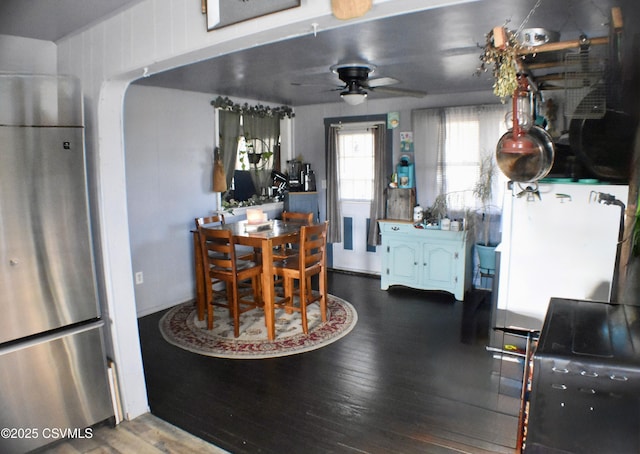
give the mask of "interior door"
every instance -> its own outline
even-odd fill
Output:
[[[371,203],[368,201],[348,201],[344,200],[341,202],[342,216],[342,243],[333,243],[333,268],[342,270],[375,274],[379,274],[381,265],[380,254],[377,247],[367,246],[367,237]]]
[[[385,133],[386,119],[371,118],[362,122],[349,122],[331,126],[337,130],[335,134],[336,142],[334,151],[336,164],[332,177],[339,182],[337,196],[341,212],[340,227],[342,231],[342,243],[332,243],[332,268],[357,272],[379,274],[381,261],[380,253],[375,246],[366,245],[370,223],[378,220],[370,219],[372,203],[374,199],[376,178],[380,178],[381,164],[386,158],[386,149],[390,149],[391,145],[388,141],[390,135]]]

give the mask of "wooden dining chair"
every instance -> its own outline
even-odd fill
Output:
[[[200,246],[203,259],[206,278],[205,283],[205,294],[207,309],[207,329],[213,329],[213,312],[214,306],[227,307],[234,321],[234,336],[239,337],[239,317],[241,313],[263,305],[262,299],[261,280],[262,266],[258,263],[236,259],[235,242],[231,231],[223,229],[209,229],[199,226],[199,232]],[[226,285],[226,303],[213,296],[216,292],[213,284],[218,281],[224,281]],[[249,292],[243,291],[240,282],[251,281]]]
[[[319,224],[301,226],[299,249],[297,257],[274,263],[274,274],[283,279],[284,299],[275,305],[289,311],[293,310],[301,313],[303,332],[308,335],[307,306],[315,302],[319,302],[322,321],[326,323],[327,299],[326,248],[327,221]],[[311,285],[311,278],[316,275],[319,277],[319,288],[315,295]],[[299,301],[299,306],[294,305],[296,293]],[[298,290],[295,289],[294,281],[298,281]]]
[[[201,225],[213,226],[218,225],[225,225],[225,219],[223,214],[214,215],[203,217],[195,218],[196,229]],[[245,247],[241,245],[236,245],[236,258],[240,260],[257,260],[256,257],[255,252],[253,249]]]
[[[195,218],[195,222],[196,228],[200,227],[202,225],[221,225],[225,223],[224,215],[220,214],[218,215],[214,215],[202,217]]]
[[[284,211],[282,214],[282,220],[285,222],[294,222],[309,225],[313,223],[313,212],[290,212]],[[297,245],[293,244],[286,244],[274,248],[273,253],[274,260],[284,260],[292,256],[297,255]]]
[[[284,211],[282,214],[282,220],[286,222],[299,222],[309,224],[313,224],[313,212],[305,213],[307,212],[292,212]]]
[[[208,216],[195,218],[195,225],[196,229],[193,233],[194,262],[195,266],[196,292],[196,296],[198,315],[198,320],[203,320],[204,318],[206,307],[204,291],[204,283],[206,279],[203,260],[200,251],[200,247],[198,229],[201,225],[222,225],[225,221],[223,215],[212,215]]]

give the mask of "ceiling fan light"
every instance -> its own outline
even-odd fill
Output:
[[[355,106],[356,105],[362,104],[365,100],[367,96],[366,92],[356,93],[352,93],[346,92],[348,93],[343,93],[342,92],[341,97],[347,104]]]

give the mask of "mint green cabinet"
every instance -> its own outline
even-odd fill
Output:
[[[463,300],[465,291],[469,289],[472,281],[471,270],[471,245],[466,231],[460,232],[415,228],[411,222],[378,220],[382,237],[381,252],[381,288],[385,290],[394,285],[401,285],[418,289],[446,291],[453,294],[457,300]]]

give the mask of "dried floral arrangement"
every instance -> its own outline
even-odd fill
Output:
[[[486,42],[483,48],[483,52],[480,56],[481,63],[476,71],[476,75],[488,71],[489,67],[493,65],[492,73],[495,80],[493,87],[493,91],[496,96],[500,97],[503,104],[508,96],[512,96],[518,85],[517,76],[520,56],[517,54],[521,47],[513,32],[503,27],[496,27],[486,35]]]

